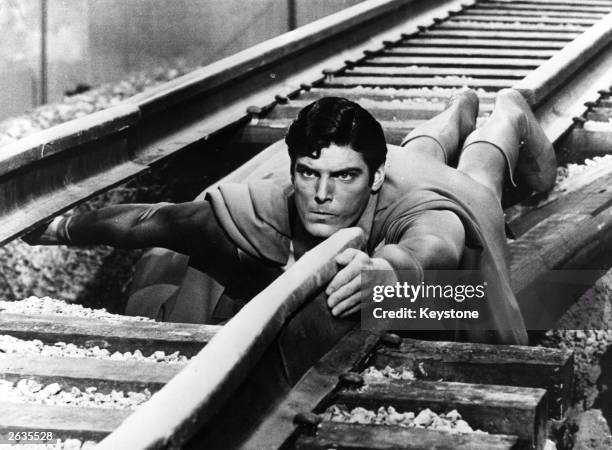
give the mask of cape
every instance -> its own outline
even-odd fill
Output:
[[[508,250],[505,236],[503,210],[493,193],[464,174],[423,153],[407,151],[401,147],[389,146],[385,181],[380,191],[372,195],[368,207],[374,212],[364,228],[369,237],[367,250],[371,254],[380,242],[397,243],[408,221],[425,210],[450,210],[459,217],[466,231],[466,250],[459,269],[479,270],[487,284],[487,314],[498,341],[506,343],[527,343],[526,329],[513,329],[507,324],[523,322],[518,304],[510,286],[507,262]],[[286,264],[290,254],[291,232],[292,185],[288,176],[288,167],[275,165],[274,170],[260,179],[239,183],[222,184],[209,191],[207,196],[219,223],[236,246],[249,255],[280,265]]]

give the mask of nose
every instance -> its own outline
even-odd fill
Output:
[[[326,176],[322,176],[318,181],[317,186],[316,184],[315,200],[318,204],[322,204],[331,201],[333,198],[333,182],[330,178]]]

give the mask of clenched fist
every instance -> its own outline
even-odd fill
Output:
[[[377,270],[384,271],[387,278],[384,282],[390,284],[397,282],[397,277],[393,268],[385,259],[379,258],[373,258],[364,252],[356,249],[347,249],[335,257],[335,262],[342,267],[329,284],[325,292],[328,297],[327,302],[333,316],[338,317],[345,317],[356,312],[360,309],[362,301],[369,295],[369,289],[362,289],[361,276],[361,272],[365,270]]]

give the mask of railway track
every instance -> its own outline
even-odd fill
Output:
[[[145,389],[158,393],[136,411],[2,403],[0,434],[21,431],[53,431],[53,438],[103,441],[99,448],[220,448],[241,446],[247,448],[543,448],[547,417],[562,418],[572,400],[572,353],[550,349],[430,342],[353,330],[348,324],[338,324],[338,331],[304,344],[290,374],[280,371],[275,344],[289,334],[294,313],[322,304],[317,290],[334,275],[333,255],[362,238],[345,232],[326,248],[318,248],[261,293],[224,327],[184,324],[94,322],[70,318],[2,314],[0,333],[52,344],[61,341],[116,351],[177,352],[193,358],[186,365],[87,359],[0,355],[1,378],[13,381],[27,378],[84,389],[95,386],[99,391]],[[466,85],[479,89],[482,118],[490,112],[495,91],[514,85],[531,103],[564,162],[609,153],[612,70],[612,1],[537,0],[460,2],[372,0],[187,75],[108,110],[59,126],[5,147],[0,154],[0,191],[5,200],[0,211],[0,241],[7,242],[90,197],[149,170],[169,156],[194,147],[205,150],[210,142],[227,144],[227,158],[237,158],[228,148],[241,145],[264,147],[280,139],[298,110],[315,99],[333,94],[358,101],[382,122],[389,143],[397,143],[416,126],[440,111],[452,89]],[[512,282],[515,292],[525,291],[551,268],[582,268],[605,257],[610,245],[612,168],[605,166],[552,196],[508,209],[509,224],[516,238],[510,245]],[[333,404],[369,407],[392,406],[403,412],[429,408],[442,414],[456,408],[470,424],[490,434],[450,434],[446,431],[323,421],[318,414]],[[360,373],[370,365],[382,369],[387,366],[410,368],[419,380],[366,383]],[[228,176],[231,181],[264,174],[279,150],[273,146]]]

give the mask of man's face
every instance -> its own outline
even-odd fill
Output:
[[[340,229],[355,225],[366,207],[371,191],[368,168],[361,154],[353,150],[348,146],[339,146],[332,144],[320,151],[320,157],[315,159],[307,156],[297,158],[295,162],[293,183],[295,192],[295,200],[298,214],[307,232],[316,238],[327,238]]]

